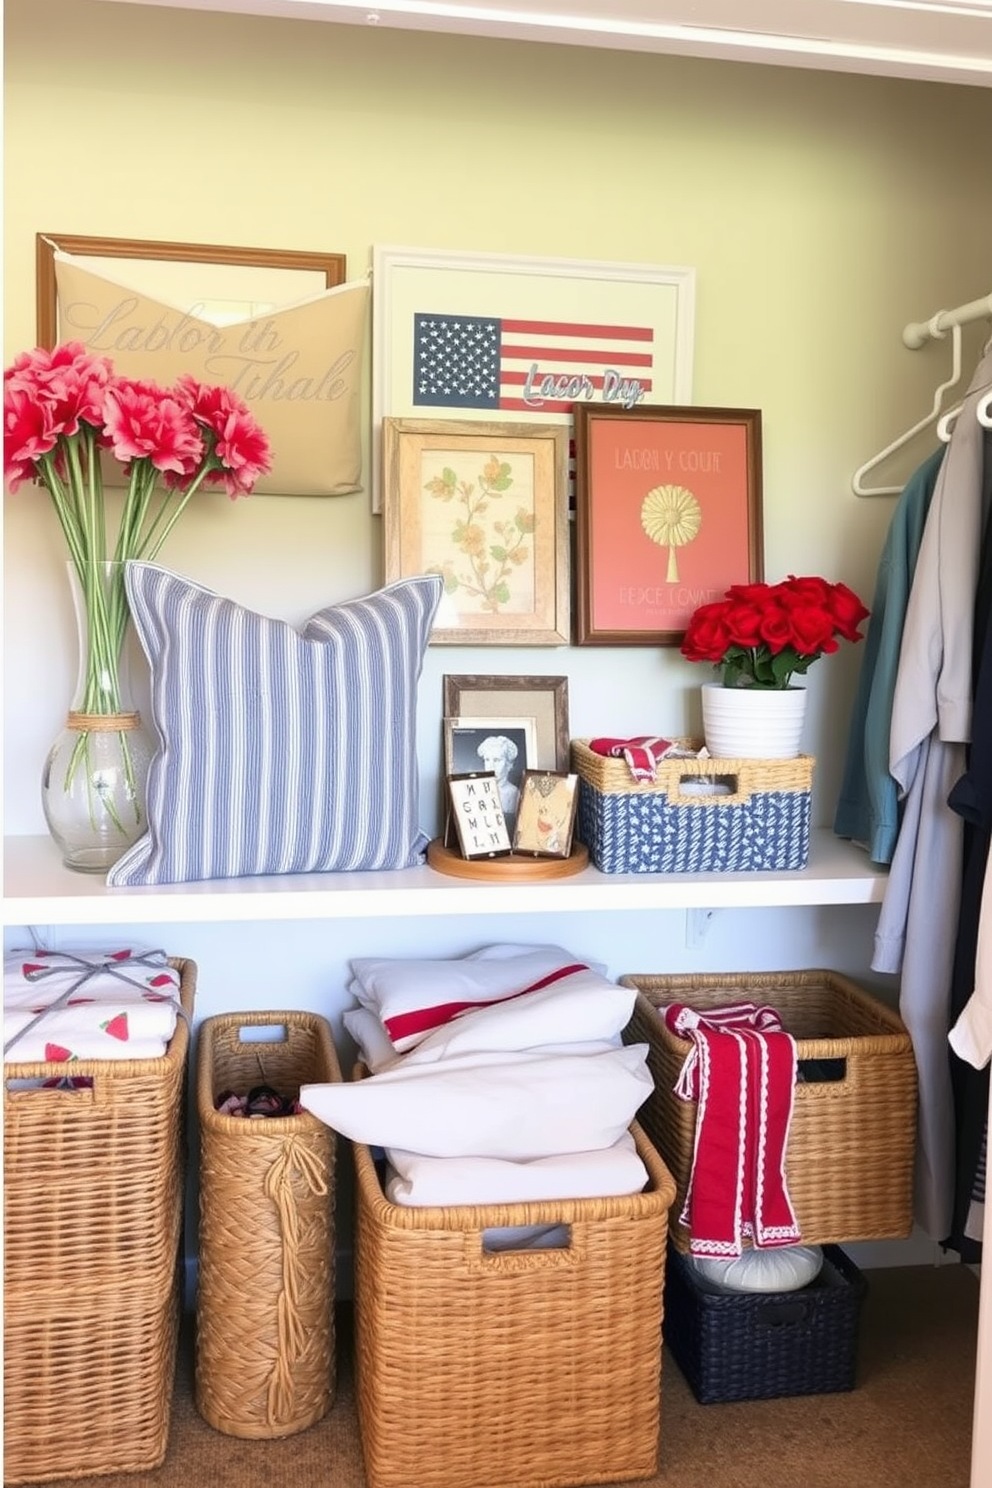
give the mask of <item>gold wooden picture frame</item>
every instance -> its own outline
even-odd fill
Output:
[[[210,264],[309,275],[314,289],[333,288],[345,282],[347,257],[343,254],[164,241],[99,237],[59,233],[36,233],[36,325],[38,345],[50,348],[57,344],[59,333],[55,253],[58,249],[82,258],[122,260],[126,269],[127,261],[156,261],[162,263]]]
[[[431,640],[431,644],[472,645],[568,645],[570,638],[567,483],[568,431],[561,426],[386,418],[383,423],[385,582],[434,571],[444,576],[445,588]]]
[[[529,770],[523,774],[514,826],[513,852],[538,857],[568,858],[571,852],[578,797],[578,777],[575,773]]]

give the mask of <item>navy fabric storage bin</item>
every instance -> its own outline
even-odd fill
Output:
[[[712,1288],[696,1274],[687,1258],[670,1245],[666,1264],[664,1340],[701,1404],[849,1391],[855,1387],[860,1309],[868,1286],[861,1272],[839,1247],[825,1245],[823,1267],[818,1277],[804,1289],[778,1293],[727,1293]]]
[[[787,760],[668,759],[657,764],[653,780],[637,781],[631,775],[625,760],[602,756],[591,750],[585,740],[571,741],[572,770],[579,776],[576,836],[588,847],[594,866],[607,873],[676,873],[798,870],[808,864],[814,758],[806,754]],[[723,793],[703,794],[715,784]],[[700,747],[695,741],[681,741],[688,747]]]

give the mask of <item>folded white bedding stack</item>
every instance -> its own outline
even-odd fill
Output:
[[[105,951],[13,951],[4,954],[4,1062],[60,1062],[117,1059],[144,1059],[164,1056],[180,1011],[180,975],[161,950],[122,948]]]
[[[648,1179],[628,1128],[652,1088],[645,1044],[623,1046],[620,1035],[631,1014],[635,992],[609,981],[602,968],[579,960],[557,946],[495,945],[455,960],[357,959],[349,990],[359,1003],[343,1019],[371,1073],[361,1081],[335,1085],[307,1084],[300,1090],[300,1104],[345,1136],[386,1152],[386,1196],[397,1204],[445,1206],[608,1196],[639,1192]]]

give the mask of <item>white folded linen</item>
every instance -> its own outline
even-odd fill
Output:
[[[592,972],[577,972],[559,983],[462,1013],[430,1034],[403,1055],[394,1047],[379,1016],[363,1005],[345,1012],[342,1019],[370,1072],[376,1073],[402,1058],[409,1064],[434,1062],[458,1054],[490,1050],[507,1052],[556,1044],[600,1042],[616,1047],[621,1043],[621,1031],[629,1021],[636,992],[605,981]]]
[[[161,1058],[174,1032],[177,1018],[181,1013],[180,975],[161,950],[127,948],[107,951],[15,951],[4,954],[4,1049],[6,1062]]]
[[[12,1047],[4,1059],[6,1064],[46,1062],[69,1063],[92,1061],[126,1061],[160,1059],[166,1053],[168,1041],[160,1039],[130,1040],[126,1043],[117,1042],[110,1038],[80,1037],[69,1043],[39,1032],[28,1033]]]
[[[621,1195],[643,1191],[649,1176],[628,1130],[610,1147],[590,1152],[577,1152],[517,1161],[480,1157],[433,1158],[395,1148],[387,1149],[386,1197],[395,1204],[429,1206],[478,1205]]]
[[[383,1148],[397,1147],[429,1156],[525,1159],[602,1149],[617,1142],[654,1086],[646,1064],[646,1043],[586,1053],[548,1054],[541,1051],[491,1052],[457,1055],[433,1064],[411,1065],[405,1060],[355,1083],[302,1085],[300,1104],[347,1138]]]
[[[4,956],[4,1008],[36,1011],[51,1004],[69,992],[69,1005],[105,1001],[179,1002],[180,975],[162,951],[140,948],[128,948],[109,951],[7,951]]]
[[[550,985],[465,1012],[428,1035],[403,1057],[410,1064],[429,1063],[461,1054],[487,1050],[513,1052],[559,1044],[607,1041],[619,1047],[621,1031],[630,1020],[637,989],[617,986],[589,970],[579,970]]]
[[[353,1039],[361,1059],[371,1073],[376,1073],[403,1058],[393,1046],[380,1019],[371,1009],[361,1006],[344,1011],[342,1023]]]
[[[538,947],[516,955],[488,957],[480,954],[453,960],[358,958],[352,961],[353,978],[347,990],[379,1017],[394,1048],[404,1054],[441,1027],[488,1004],[528,994],[556,984],[589,997],[596,993],[604,998],[609,1015],[615,1015],[620,1002],[616,984],[609,981],[598,967],[588,965],[557,946]],[[533,1043],[548,1042],[553,1035],[532,1038]]]

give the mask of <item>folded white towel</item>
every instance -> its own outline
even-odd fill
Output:
[[[398,1147],[428,1156],[524,1159],[595,1150],[616,1144],[654,1086],[646,1066],[647,1044],[638,1044],[583,1054],[549,1054],[533,1051],[464,1054],[432,1064],[410,1065],[404,1060],[361,1081],[337,1084],[306,1084],[300,1089],[300,1103],[344,1136],[373,1146]]]
[[[360,958],[352,961],[353,978],[348,989],[360,1003],[378,1015],[395,1050],[406,1053],[441,1027],[488,1004],[533,993],[551,985],[566,986],[589,997],[596,993],[604,998],[608,1017],[615,1019],[626,993],[607,979],[598,967],[587,964],[558,947],[540,947],[519,955],[489,958],[479,955],[453,960],[427,961],[406,959]],[[547,1043],[556,1034],[548,1033],[531,1038],[531,1043]],[[630,1001],[622,1004],[629,1012]]]
[[[387,1197],[395,1204],[434,1206],[491,1204],[607,1196],[641,1192],[649,1179],[630,1132],[625,1132],[614,1145],[592,1152],[578,1152],[518,1161],[474,1157],[434,1158],[394,1148],[385,1152],[389,1167],[385,1187]]]

